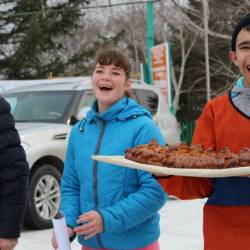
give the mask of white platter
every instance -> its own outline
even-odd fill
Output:
[[[196,177],[220,177],[241,176],[250,175],[250,166],[244,167],[238,167],[223,169],[192,169],[176,168],[164,167],[153,165],[138,163],[127,159],[122,156],[110,156],[96,155],[92,155],[92,159],[103,162],[121,166],[135,169],[144,170],[150,172],[154,174],[165,175],[187,176]]]

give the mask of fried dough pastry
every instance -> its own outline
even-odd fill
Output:
[[[202,145],[196,144],[197,145],[178,144],[180,145],[161,146],[154,140],[147,144],[141,145],[131,148],[127,149],[125,152],[125,158],[137,162],[147,164],[177,168],[209,169],[221,169],[226,168],[239,167],[250,166],[250,148],[242,148],[238,154],[233,153],[227,148],[222,148],[217,154],[213,148],[203,149]]]

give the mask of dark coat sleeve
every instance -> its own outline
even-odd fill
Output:
[[[16,238],[20,236],[20,230],[22,225],[27,196],[29,169],[24,150],[20,143],[20,137],[15,127],[13,118],[10,112],[10,106],[0,95],[0,238]]]

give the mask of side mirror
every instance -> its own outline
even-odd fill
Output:
[[[78,122],[78,121],[74,115],[72,116],[71,116],[67,123],[68,124],[72,126]]]

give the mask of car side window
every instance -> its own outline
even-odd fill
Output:
[[[93,90],[89,89],[90,90],[84,90],[82,93],[79,103],[77,110],[78,113],[83,107],[90,107],[94,101],[95,99],[94,93]]]
[[[95,99],[94,91],[91,89],[87,89],[89,90],[84,90],[82,93],[77,109],[77,114],[81,113],[81,111],[85,113],[89,110],[91,106]],[[83,115],[82,113],[81,115]]]
[[[16,122],[20,121],[39,122],[60,122],[67,110],[69,106],[72,99],[72,92],[68,92],[60,91],[62,92],[50,91],[36,91],[34,92],[21,92],[9,94],[5,96],[6,100],[10,103],[11,107],[11,111],[13,115]]]
[[[133,93],[132,96],[138,103],[142,105],[151,112],[152,115],[156,114],[159,100],[158,101],[158,96],[155,92],[148,90],[137,89],[133,89]]]

